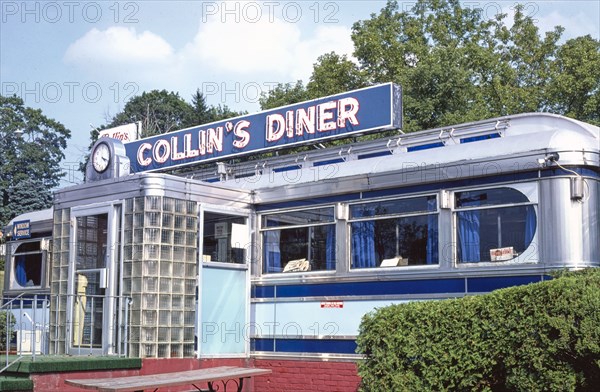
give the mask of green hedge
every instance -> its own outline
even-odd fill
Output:
[[[378,309],[362,318],[357,351],[366,357],[359,364],[359,373],[362,378],[361,391],[575,391],[598,390],[600,383],[600,269],[591,269],[574,273],[564,273],[552,280],[539,283],[499,290],[489,294],[449,300],[415,302]]]
[[[15,323],[16,321],[14,315],[9,311],[2,310],[0,313],[0,352],[6,352],[7,348],[7,335],[10,341],[14,332],[15,328]]]

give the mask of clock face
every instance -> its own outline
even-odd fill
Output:
[[[105,171],[108,167],[110,163],[111,157],[111,152],[109,146],[105,143],[101,143],[96,146],[93,152],[92,157],[92,164],[97,173],[101,173]]]

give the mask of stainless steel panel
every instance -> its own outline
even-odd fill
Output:
[[[570,181],[569,177],[541,180],[540,185],[540,205],[539,212],[540,240],[538,246],[540,246],[540,258],[543,263],[548,266],[583,266],[583,238],[582,234],[583,220],[583,206],[580,202],[571,200]]]
[[[589,262],[592,266],[600,267],[600,181],[588,178],[584,180],[584,197],[581,201],[583,210],[583,217],[582,234],[583,260]]]

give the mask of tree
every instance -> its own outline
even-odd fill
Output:
[[[42,181],[38,178],[27,178],[13,185],[9,190],[9,194],[11,199],[20,201],[14,207],[13,214],[18,215],[28,212],[45,209],[52,205],[52,194],[50,189],[45,188]]]
[[[142,121],[142,133],[139,137],[146,137],[166,133],[185,128],[204,124],[241,115],[245,113],[233,111],[226,105],[209,106],[199,88],[192,96],[191,104],[187,102],[176,93],[163,90],[153,90],[131,98],[125,105],[122,111],[118,113],[106,124],[94,129],[90,133],[90,143],[88,147],[88,153],[83,161],[79,165],[79,170],[85,175],[86,167],[91,149],[98,138],[99,132],[106,129],[139,121]]]
[[[128,101],[122,111],[118,113],[106,127],[108,128],[140,121],[142,122],[142,137],[146,137],[169,132],[174,130],[183,128],[186,121],[191,116],[192,108],[178,93],[161,90],[153,90],[134,97]]]
[[[12,336],[16,328],[15,327],[16,319],[14,315],[11,311],[6,310],[2,310],[0,313],[0,352],[7,353],[10,348],[10,339],[7,343],[7,336],[10,337]]]
[[[197,125],[206,124],[212,122],[213,114],[211,112],[211,108],[207,105],[206,100],[200,89],[197,89],[195,94],[192,95],[191,109],[189,113],[188,117],[185,122],[185,127],[189,127]]]
[[[334,52],[330,52],[319,57],[313,67],[313,72],[307,85],[305,87],[303,82],[299,80],[295,84],[287,83],[288,84],[279,83],[274,89],[262,94],[259,102],[263,110],[274,108],[304,101],[318,98],[364,87],[368,85],[366,74],[359,69],[358,65],[349,60],[346,55],[339,55]]]
[[[505,115],[537,111],[550,111],[594,123],[599,121],[600,111],[600,42],[588,36],[570,40],[562,46],[558,44],[564,29],[558,26],[542,37],[533,19],[525,15],[523,6],[514,7],[514,21],[511,27],[506,25],[507,14],[499,14],[489,20],[475,7],[463,6],[459,0],[417,0],[411,10],[400,10],[398,1],[388,1],[380,12],[353,25],[352,36],[357,64],[334,53],[325,54],[315,63],[309,83],[304,87],[301,80],[294,85],[280,85],[261,98],[261,106],[265,109],[378,83],[395,82],[403,87],[404,131],[408,132]]]
[[[59,164],[64,157],[64,152],[70,133],[62,124],[45,116],[40,110],[25,107],[22,99],[16,96],[10,97],[0,96],[0,165],[0,227],[4,227],[8,222],[18,214],[43,208],[50,207],[52,203],[51,190],[59,185],[60,180],[64,174]]]
[[[346,55],[340,56],[334,52],[330,52],[319,57],[317,61],[314,65],[312,74],[306,88],[309,99],[313,99],[356,89],[367,86],[366,74],[360,70],[357,64],[348,59]]]
[[[142,129],[140,137],[146,137],[164,133],[183,128],[187,126],[188,122],[192,121],[194,110],[190,104],[180,97],[178,93],[161,90],[152,90],[149,92],[144,92],[140,95],[132,98],[126,103],[122,111],[116,114],[108,123],[90,131],[90,142],[86,156],[83,161],[79,163],[79,170],[85,175],[87,163],[89,159],[89,153],[94,144],[97,140],[100,131],[111,128],[140,121],[142,125]]]
[[[222,120],[231,118],[247,114],[247,112],[243,111],[240,112],[232,110],[226,105],[219,104],[216,106],[211,106],[209,110],[209,116],[210,122]],[[201,125],[200,123],[195,125]]]
[[[548,87],[548,105],[551,111],[595,124],[600,126],[600,42],[588,35],[569,40],[557,50],[556,60],[552,63],[552,72],[554,77]]]
[[[545,109],[544,87],[552,76],[549,71],[563,29],[557,28],[541,39],[532,18],[524,16],[522,7],[516,6],[513,25],[509,30],[505,25],[506,15],[502,14],[486,21],[477,9],[463,8],[459,0],[419,0],[410,12],[399,12],[397,1],[390,1],[379,15],[373,15],[371,19],[355,23],[353,30],[355,53],[363,68],[375,82],[394,81],[404,87],[404,111],[407,118],[407,131],[429,128],[490,117]]]
[[[309,97],[303,82],[299,80],[294,86],[290,83],[284,84],[280,83],[274,88],[267,93],[262,93],[259,101],[261,109],[265,110],[300,102],[307,100]]]

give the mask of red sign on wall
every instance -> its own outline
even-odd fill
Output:
[[[322,301],[320,305],[321,308],[343,308],[344,304],[343,301]]]

